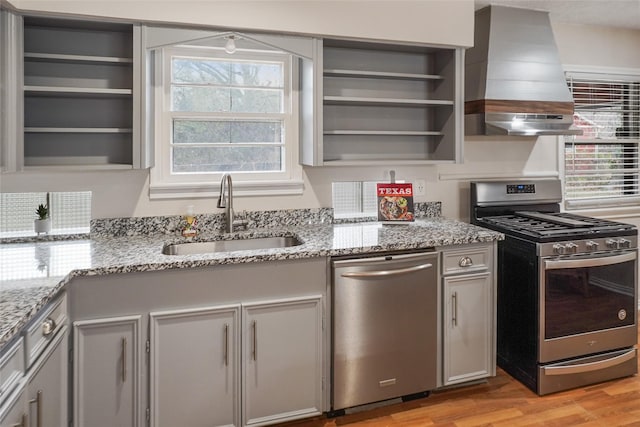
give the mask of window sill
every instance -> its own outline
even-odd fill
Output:
[[[262,181],[258,182],[242,181],[233,181],[233,197],[271,196],[278,195],[299,195],[303,193],[305,183],[301,180],[292,180],[290,181]],[[205,198],[217,197],[219,194],[219,182],[205,184],[201,183],[197,184],[193,183],[159,184],[150,186],[149,195],[150,199],[170,199]]]

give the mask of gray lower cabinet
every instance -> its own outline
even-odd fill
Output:
[[[19,387],[13,394],[9,396],[7,400],[0,408],[0,427],[28,427],[28,419],[26,411],[26,393],[23,387]]]
[[[239,385],[239,305],[231,306],[157,312],[150,313],[150,425],[158,427],[189,426],[240,426]]]
[[[495,244],[483,244],[461,247],[443,251],[442,266],[443,283],[442,302],[442,386],[451,385],[488,377],[495,374],[495,279],[493,274]]]
[[[242,309],[242,345],[243,425],[263,425],[316,415],[322,413],[322,297],[318,295],[304,298],[245,304]]]
[[[67,398],[68,370],[68,360],[67,356],[68,340],[67,327],[63,327],[56,336],[38,361],[30,370],[27,375],[27,386],[29,423],[30,427],[58,427],[67,425],[68,421],[67,412],[68,402]]]
[[[190,426],[216,426],[265,425],[315,415],[322,413],[322,295],[301,298],[285,299],[242,304],[150,313],[150,425],[155,427]]]
[[[444,384],[448,385],[490,376],[493,362],[491,358],[492,328],[491,279],[489,272],[444,279],[444,293],[445,297],[444,314]]]
[[[139,380],[141,361],[141,328],[142,315],[79,321],[74,322],[74,426],[109,427],[131,427],[141,425],[138,408],[140,392]]]

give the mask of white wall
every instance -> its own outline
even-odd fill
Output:
[[[468,182],[474,179],[557,176],[559,167],[557,138],[468,137],[465,142],[465,164],[416,167],[359,167],[304,168],[305,191],[299,196],[236,198],[235,203],[236,210],[331,207],[331,182],[345,180],[388,180],[388,169],[396,169],[398,179],[424,179],[427,184],[425,197],[418,197],[417,201],[443,201],[443,215],[453,218],[468,219]],[[226,22],[229,26],[265,28],[274,29],[278,24],[288,31],[331,32],[342,35],[363,37],[367,34],[379,38],[383,36],[413,40],[420,35],[431,16],[440,18],[449,31],[472,34],[473,8],[467,0],[441,1],[429,0],[413,2],[397,1],[375,2],[386,12],[384,21],[350,19],[319,23],[318,17],[291,5],[324,3],[324,8],[312,10],[326,17],[330,10],[357,13],[341,4],[370,4],[366,1],[346,2],[285,2],[292,20],[262,19],[258,23],[253,14],[239,13],[234,4],[247,6],[248,2],[213,2],[225,6],[219,15],[211,14],[212,2],[205,2],[210,15],[203,19],[195,2],[183,7],[188,2],[114,1],[59,1],[11,0],[16,6],[50,11],[72,11],[94,15],[121,16],[144,19],[163,19],[184,22]],[[148,200],[148,171],[83,172],[34,173],[0,174],[0,192],[93,190],[93,217],[98,218],[132,216],[171,215],[184,213],[187,204],[193,204],[197,213],[215,211],[215,201],[211,199],[181,200]],[[618,30],[593,26],[553,25],[563,63],[640,69],[640,31]],[[170,5],[179,4],[182,10],[171,16]],[[635,222],[636,210],[623,214]],[[451,9],[451,16],[443,11],[445,2]],[[382,9],[372,12],[381,20]],[[257,1],[252,6],[276,3]],[[417,20],[414,11],[420,11],[421,17]],[[215,20],[222,15],[227,21]],[[434,40],[419,39],[426,43]]]
[[[122,0],[96,1],[49,0],[7,0],[21,10],[30,11],[74,14],[153,22],[163,22],[195,24],[234,29],[274,31],[284,33],[307,34],[378,39],[461,46],[471,46],[473,42],[473,26],[474,12],[472,0],[343,0],[337,1],[315,0]]]

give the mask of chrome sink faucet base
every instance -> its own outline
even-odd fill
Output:
[[[225,232],[229,233],[234,232],[234,227],[242,227],[246,228],[248,222],[245,220],[234,220],[233,197],[233,188],[231,174],[225,173],[222,177],[220,185],[219,197],[217,204],[217,208],[225,208]]]

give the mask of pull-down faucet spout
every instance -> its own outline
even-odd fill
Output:
[[[234,221],[233,196],[233,188],[231,175],[229,173],[225,173],[222,177],[220,185],[219,197],[217,204],[217,208],[225,208],[225,232],[229,233],[233,232],[235,226],[240,226],[247,227],[247,221]]]

